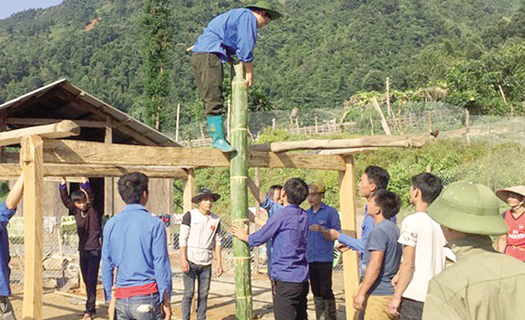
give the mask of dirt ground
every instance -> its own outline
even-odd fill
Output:
[[[234,278],[230,275],[225,275],[212,280],[208,302],[207,320],[235,320]],[[64,320],[77,320],[82,318],[85,303],[85,299],[77,293],[78,289],[63,293],[48,291],[44,294],[43,319]],[[266,275],[252,275],[252,282],[254,319],[268,320],[274,319],[271,300],[270,283]],[[181,310],[180,303],[183,291],[182,279],[179,273],[175,273],[173,280],[172,308],[174,313],[172,319],[181,319]],[[334,273],[333,283],[338,307],[338,319],[345,319],[343,295],[343,278],[342,273]],[[17,318],[22,319],[22,303],[23,287],[15,284],[12,288],[13,294],[11,299]],[[107,307],[100,305],[97,309],[96,319],[107,319]],[[308,307],[309,319],[315,319],[315,313],[313,305],[313,299],[310,293]],[[97,295],[97,304],[102,304],[102,289],[100,285],[100,291]]]

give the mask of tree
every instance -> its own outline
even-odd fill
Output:
[[[154,126],[157,130],[161,130],[161,112],[166,106],[166,102],[170,92],[170,81],[169,73],[166,67],[168,58],[168,51],[170,47],[170,34],[172,30],[170,27],[170,16],[169,1],[165,0],[148,0],[146,4],[143,20],[142,19],[145,33],[144,45],[145,71],[146,78],[145,81],[144,96],[145,110],[144,115],[146,124]]]

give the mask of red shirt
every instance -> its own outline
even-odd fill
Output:
[[[505,251],[505,253],[522,261],[525,261],[525,212],[516,218],[514,216],[510,211],[507,211],[504,216],[506,224],[509,228],[509,232],[507,235],[507,241]]]

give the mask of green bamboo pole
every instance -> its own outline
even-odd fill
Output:
[[[234,66],[235,72],[235,76],[232,82],[231,137],[232,146],[236,149],[231,158],[231,170],[230,177],[231,187],[232,221],[237,226],[244,227],[248,225],[247,212],[248,208],[247,191],[247,178],[248,174],[247,159],[247,123],[248,101],[248,89],[247,82],[243,76],[244,72],[242,62]],[[236,313],[237,320],[252,320],[253,309],[252,304],[251,276],[250,265],[250,251],[248,245],[234,237],[233,242],[234,265],[235,271]]]

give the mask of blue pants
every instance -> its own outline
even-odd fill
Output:
[[[116,314],[116,320],[163,320],[164,318],[162,314],[160,298],[158,293],[154,294],[135,296],[129,298],[117,299],[115,304]]]
[[[192,299],[194,294],[195,280],[198,282],[197,320],[206,320],[207,302],[211,279],[211,265],[205,266],[198,265],[191,262],[189,262],[190,266],[190,270],[188,273],[184,273],[183,278],[184,289],[182,303],[182,316],[183,320],[190,320],[191,307]]]

